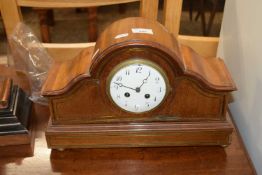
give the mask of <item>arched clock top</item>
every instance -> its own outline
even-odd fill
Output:
[[[171,35],[170,35],[165,27],[159,23],[155,21],[139,17],[132,17],[117,21],[111,24],[100,36],[97,41],[94,49],[94,53],[92,57],[92,64],[90,70],[92,75],[97,73],[101,66],[105,66],[106,62],[110,61],[109,56],[122,49],[124,49],[135,52],[133,56],[138,56],[133,48],[140,48],[144,50],[151,49],[157,51],[163,55],[162,59],[166,59],[176,65],[177,69],[183,70],[184,66],[183,59],[181,59],[180,47],[176,39]],[[169,56],[163,56],[167,54]]]
[[[171,83],[171,86],[175,84],[173,82],[175,78],[185,77],[203,89],[206,89],[215,92],[229,92],[237,89],[223,61],[218,58],[203,58],[190,48],[179,44],[175,38],[160,24],[154,21],[139,17],[133,17],[117,21],[110,25],[100,36],[95,46],[86,49],[73,59],[69,61],[54,64],[49,72],[48,77],[42,89],[42,94],[45,96],[50,96],[61,95],[69,91],[76,84],[81,81],[97,81],[98,84],[105,80],[107,75],[119,64],[131,59],[140,59],[150,61],[157,65],[167,72],[167,76]]]

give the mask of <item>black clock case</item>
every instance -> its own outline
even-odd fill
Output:
[[[0,110],[0,146],[18,144],[20,144],[19,140],[19,136],[20,134],[23,138],[25,135],[30,135],[31,113],[31,109],[32,103],[29,99],[27,94],[19,87],[16,85],[14,85],[12,83],[11,87],[8,107],[4,109]],[[27,142],[23,142],[21,143],[25,143]]]

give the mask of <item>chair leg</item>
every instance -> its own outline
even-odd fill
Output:
[[[206,24],[205,15],[205,11],[204,0],[200,0],[200,11],[199,9],[201,17],[202,28],[202,32],[205,37],[206,35]]]
[[[50,39],[50,34],[48,22],[48,10],[46,9],[36,9],[36,11],[38,14],[40,23],[40,27],[41,37],[43,42],[47,43],[51,42]]]
[[[88,37],[90,42],[92,42],[96,41],[97,37],[97,7],[89,7],[88,10]]]
[[[201,13],[198,11],[196,17],[195,15],[195,19],[193,20],[197,21]]]
[[[189,15],[190,21],[192,21],[193,15],[193,0],[189,0]]]
[[[48,10],[47,15],[47,19],[48,25],[53,26],[55,25],[54,16],[53,9],[49,9],[51,10]]]
[[[76,8],[75,11],[77,13],[82,13],[84,11],[83,8]]]
[[[119,4],[118,6],[118,10],[120,14],[124,14],[126,11],[126,4]]]
[[[217,8],[218,2],[218,0],[214,0],[213,6],[210,16],[208,23],[208,28],[207,26],[206,34],[209,35],[210,34],[213,23]]]

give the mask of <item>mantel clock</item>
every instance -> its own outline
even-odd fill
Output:
[[[49,105],[51,113],[51,118],[47,128],[46,135],[48,146],[55,149],[72,148],[117,147],[170,146],[209,145],[229,145],[232,128],[227,116],[228,97],[230,92],[237,90],[223,61],[218,58],[203,58],[190,48],[181,44],[159,23],[139,17],[134,17],[117,21],[110,25],[101,35],[94,47],[87,48],[74,58],[68,61],[54,63],[42,90],[42,94],[49,99]]]

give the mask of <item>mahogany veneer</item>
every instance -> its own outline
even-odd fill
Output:
[[[51,150],[46,147],[45,130],[49,116],[49,112],[48,107],[34,104],[32,109],[32,115],[35,121],[36,142],[32,141],[30,145],[19,145],[0,147],[0,174],[17,174],[19,168],[19,174],[52,174],[56,173],[65,174],[129,174],[144,174],[157,175],[161,174],[174,175],[172,174],[180,175],[191,174],[204,175],[208,174],[225,175],[255,175],[256,173],[242,142],[236,127],[233,129],[232,138],[232,142],[228,147],[224,148],[217,146],[208,146],[194,147],[196,146],[184,147],[133,148],[87,149],[68,149],[62,152],[55,150]],[[0,72],[4,75],[11,76],[24,90],[28,90],[29,86],[25,77],[22,78],[15,75],[15,71],[9,67],[0,66]],[[34,153],[31,152],[34,147]]]
[[[0,77],[1,78],[0,81],[0,110],[3,109],[7,108],[8,106],[8,102],[9,102],[8,100],[10,95],[11,79],[9,78],[4,77]],[[1,80],[2,79],[4,80]]]
[[[229,93],[236,89],[235,85],[221,58],[204,58],[200,56],[191,49],[178,43],[175,37],[169,34],[163,26],[154,21],[147,20],[143,18],[136,17],[120,20],[112,24],[102,33],[95,46],[86,49],[78,56],[66,62],[58,62],[53,65],[41,93],[48,98],[50,102],[51,119],[46,132],[48,146],[52,148],[107,147],[122,147],[192,145],[228,145],[230,141],[230,135],[232,131],[232,127],[226,119],[226,111]],[[155,109],[146,113],[136,114],[123,111],[111,102],[106,92],[106,82],[111,71],[121,62],[136,58],[149,60],[162,68],[166,73],[171,89],[163,103]],[[133,31],[134,28],[139,29],[138,33]]]

